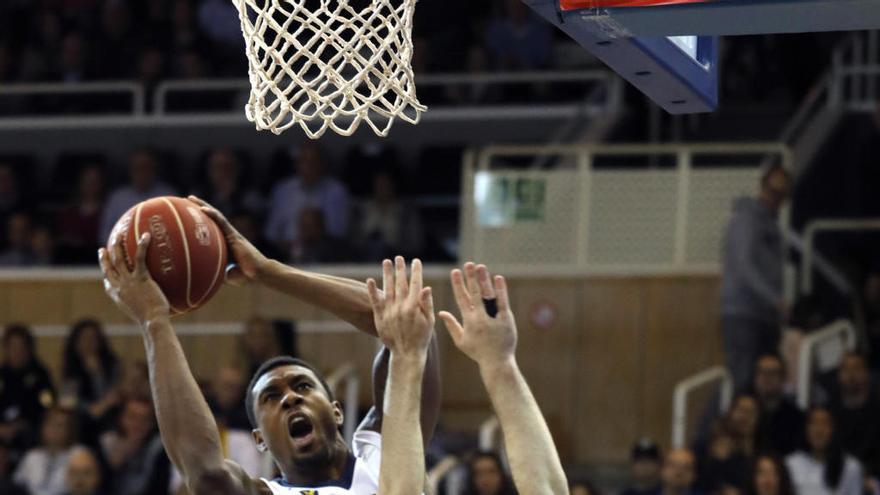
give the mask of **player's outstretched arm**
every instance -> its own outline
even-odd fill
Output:
[[[559,495],[568,493],[567,481],[547,425],[534,398],[517,364],[515,356],[517,333],[514,317],[510,309],[506,283],[504,277],[496,276],[493,283],[485,266],[468,263],[464,265],[464,274],[459,269],[451,272],[452,287],[462,316],[463,326],[449,311],[439,313],[456,346],[479,365],[479,370],[502,428],[513,479],[519,492],[528,495],[536,494]],[[482,299],[497,301],[497,315],[489,317]]]
[[[299,270],[266,257],[232,226],[225,216],[206,202],[194,196],[189,196],[189,200],[200,206],[203,212],[213,219],[223,232],[235,266],[227,272],[227,280],[234,285],[250,282],[257,282],[290,295],[325,310],[350,323],[359,329],[372,335],[377,335],[371,307],[365,284],[355,280]]]
[[[368,280],[367,285],[379,337],[390,353],[389,368],[384,391],[382,433],[382,452],[379,483],[379,493],[383,495],[414,495],[423,492],[425,477],[424,450],[420,419],[422,379],[432,339],[434,323],[433,303],[431,289],[423,286],[421,261],[417,259],[412,262],[411,281],[407,281],[404,259],[398,257],[394,266],[389,259],[383,262],[383,291],[379,291],[373,278]]]
[[[128,269],[121,244],[114,245],[112,254],[103,248],[99,251],[99,260],[103,274],[105,291],[119,308],[140,326],[145,344],[154,405],[163,443],[170,458],[183,475],[193,495],[211,494],[247,495],[265,492],[269,488],[249,481],[240,467],[223,460],[220,438],[213,416],[190,370],[179,341],[170,322],[168,301],[148,272],[144,259],[151,239],[148,233],[138,240],[134,271]]]

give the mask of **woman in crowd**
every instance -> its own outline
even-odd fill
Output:
[[[106,426],[111,418],[107,418],[120,403],[121,397],[119,390],[121,374],[121,364],[109,345],[101,324],[97,320],[83,319],[74,324],[65,342],[63,360],[63,382],[61,399],[65,406],[76,408],[84,417],[86,423],[84,426],[89,430]],[[97,440],[98,431],[87,431],[86,435],[92,440]]]
[[[66,487],[66,470],[69,457],[76,442],[78,429],[73,411],[59,408],[53,408],[47,412],[42,427],[40,444],[27,452],[17,468],[13,478],[15,482],[27,489],[31,495],[62,495]]]
[[[516,495],[512,480],[506,472],[498,455],[491,452],[480,452],[473,456],[467,466],[467,482],[464,495]]]
[[[749,479],[749,487],[745,494],[749,495],[795,495],[788,469],[780,458],[769,454],[761,454],[756,457],[751,466],[751,471]]]
[[[55,404],[55,392],[46,368],[36,357],[34,338],[29,328],[23,325],[14,324],[6,327],[2,337],[3,361],[0,367],[0,383],[4,384],[0,392],[0,441],[12,444],[14,452],[31,444],[36,438],[46,410]]]
[[[814,408],[808,412],[806,428],[806,450],[791,454],[786,460],[796,492],[803,495],[861,495],[863,486],[863,469],[859,462],[853,457],[844,453],[836,442],[834,436],[834,421],[830,412],[823,408]]]
[[[729,411],[722,421],[714,427],[709,443],[699,457],[699,488],[705,493],[720,493],[732,488],[742,492],[748,484],[748,474],[750,461],[754,454],[759,414],[759,407],[755,398],[749,395],[739,395],[733,402]]]

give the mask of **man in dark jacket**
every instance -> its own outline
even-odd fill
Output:
[[[784,456],[793,452],[800,447],[799,443],[804,431],[804,414],[797,406],[792,399],[785,394],[784,388],[786,369],[782,359],[776,354],[767,354],[760,357],[755,365],[754,392],[760,407],[760,417],[758,427],[757,449],[763,451],[774,452],[779,455]]]
[[[778,226],[778,213],[789,194],[790,175],[781,165],[774,165],[765,169],[757,197],[741,197],[734,202],[732,217],[728,224],[724,241],[720,307],[722,336],[727,366],[732,373],[737,391],[743,391],[749,386],[750,376],[758,357],[763,354],[777,352],[780,335],[780,324],[787,312],[782,295],[782,269],[783,261],[782,234]]]

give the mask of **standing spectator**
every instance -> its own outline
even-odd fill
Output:
[[[104,481],[100,463],[94,453],[88,448],[80,446],[73,448],[67,463],[66,480],[66,489],[63,495],[103,495],[102,486]]]
[[[838,396],[832,400],[830,407],[836,426],[837,438],[842,449],[858,458],[869,472],[874,475],[880,475],[880,410],[877,399],[871,393],[870,376],[866,360],[862,355],[855,353],[847,353],[844,358],[838,371]]]
[[[127,400],[120,415],[118,430],[104,434],[101,439],[102,450],[113,472],[113,485],[112,494],[117,495],[166,495],[170,477],[170,464],[158,434],[152,404],[147,401],[132,398]]]
[[[51,9],[47,8],[42,10],[34,16],[34,25],[30,34],[30,43],[25,49],[22,55],[20,78],[27,81],[45,81],[51,78],[51,75],[57,73],[59,66],[59,57],[63,35],[62,23],[59,14]]]
[[[3,363],[0,367],[0,383],[4,384],[0,392],[0,441],[12,442],[16,448],[20,448],[34,440],[42,422],[45,411],[55,404],[55,393],[48,373],[35,354],[34,338],[29,328],[23,325],[14,324],[6,327],[2,337]]]
[[[787,455],[793,452],[798,446],[798,441],[803,436],[804,416],[792,399],[786,396],[784,391],[786,372],[784,362],[778,355],[768,354],[760,357],[756,363],[754,377],[754,391],[760,407],[760,419],[758,427],[758,450],[771,451],[781,455]]]
[[[654,440],[649,438],[641,438],[633,447],[631,457],[630,470],[631,480],[629,486],[620,495],[652,495],[660,491],[661,481],[661,464],[660,449]]]
[[[261,200],[256,191],[244,188],[241,160],[230,148],[217,148],[208,154],[206,167],[208,181],[206,189],[195,193],[225,215],[230,216],[237,212],[259,213],[262,207]]]
[[[12,476],[12,454],[8,445],[4,442],[0,442],[0,494],[9,495],[30,495],[20,485],[13,481]]]
[[[552,28],[545,22],[537,18],[524,3],[518,0],[505,0],[505,16],[500,19],[496,19],[489,23],[486,30],[486,45],[489,53],[491,66],[497,70],[507,71],[514,70],[533,70],[547,67],[551,62],[553,42],[553,35]]]
[[[498,455],[491,452],[479,452],[472,457],[467,465],[467,477],[464,495],[516,495],[512,480],[506,472]]]
[[[232,3],[221,0],[203,0],[200,5],[197,16],[198,27],[212,43],[211,54],[218,71],[225,75],[237,75],[245,69],[244,48],[244,42],[241,32],[241,25],[238,12]]]
[[[751,474],[749,478],[750,485],[745,495],[796,495],[792,483],[790,475],[787,468],[781,459],[773,455],[763,454],[756,457],[752,465]]]
[[[60,247],[68,254],[67,259],[74,262],[93,263],[94,253],[98,247],[97,242],[105,196],[105,181],[102,167],[97,164],[88,164],[80,171],[76,195],[59,213],[56,220],[55,229]]]
[[[875,268],[868,276],[865,284],[863,294],[866,313],[866,329],[868,344],[870,350],[869,361],[869,367],[876,371],[880,371],[880,273]]]
[[[670,450],[665,457],[661,475],[662,479],[662,487],[657,495],[695,495],[700,493],[694,490],[694,485],[696,478],[696,461],[693,454],[690,450],[683,448]]]
[[[28,451],[18,466],[13,479],[21,485],[27,488],[31,495],[62,495],[65,487],[66,466],[77,438],[77,427],[73,411],[58,408],[53,408],[46,413],[42,427],[40,445]]]
[[[0,267],[33,266],[37,264],[37,257],[32,245],[33,232],[31,216],[24,212],[16,212],[9,216],[6,225],[6,238],[7,242],[6,249],[0,252]]]
[[[797,493],[805,495],[861,495],[863,484],[863,472],[861,464],[853,457],[845,453],[835,441],[834,434],[834,421],[830,412],[822,408],[814,408],[807,414],[806,433],[807,447],[806,451],[799,451],[787,457],[786,461]]]
[[[53,78],[59,81],[70,84],[75,84],[83,82],[90,79],[92,75],[89,70],[88,63],[88,45],[81,34],[73,32],[66,35],[62,40],[59,67]]]
[[[373,196],[363,204],[357,237],[360,248],[366,261],[375,261],[399,255],[410,258],[421,254],[423,233],[421,223],[416,209],[398,198],[395,177],[387,170],[380,170],[373,175]]]
[[[782,236],[777,223],[778,212],[789,193],[789,173],[781,166],[777,165],[767,169],[762,175],[759,196],[739,198],[734,204],[733,214],[728,224],[724,242],[720,308],[722,337],[727,366],[734,378],[736,391],[747,389],[750,375],[759,355],[777,353],[780,339],[780,323],[787,312],[782,296]]]
[[[315,208],[305,208],[300,211],[299,236],[293,244],[289,258],[292,263],[299,265],[322,263],[337,263],[352,260],[351,251],[347,243],[342,238],[333,236],[328,233],[325,226],[324,217],[321,211]]]
[[[131,26],[131,15],[129,2],[121,1],[108,1],[104,3],[100,23],[100,27],[96,40],[96,45],[101,47],[100,56],[101,60],[99,76],[105,79],[120,79],[131,76],[133,72],[133,62],[136,58],[138,48],[142,41],[135,36]]]
[[[335,179],[324,175],[324,161],[321,151],[315,143],[302,144],[296,162],[296,176],[280,183],[273,189],[269,214],[265,231],[266,240],[275,244],[279,253],[290,253],[293,243],[299,239],[299,226],[302,210],[309,208],[316,208],[322,212],[327,234],[334,237],[344,237],[347,232],[349,208],[347,191],[341,183]]]
[[[138,203],[154,197],[175,194],[174,189],[159,180],[159,165],[157,157],[153,152],[146,150],[139,150],[131,155],[129,162],[129,184],[119,188],[111,194],[104,208],[102,215],[100,234],[98,243],[102,245],[107,242],[112,228],[122,215],[130,208]]]

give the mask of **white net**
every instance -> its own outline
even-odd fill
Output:
[[[277,134],[299,124],[310,138],[319,138],[328,128],[344,136],[351,135],[363,120],[378,136],[386,136],[396,117],[416,125],[426,108],[417,99],[411,63],[413,45],[411,37],[412,21],[416,0],[366,0],[358,4],[353,0],[233,0],[239,12],[249,65],[251,91],[245,114],[258,130],[269,130]]]

